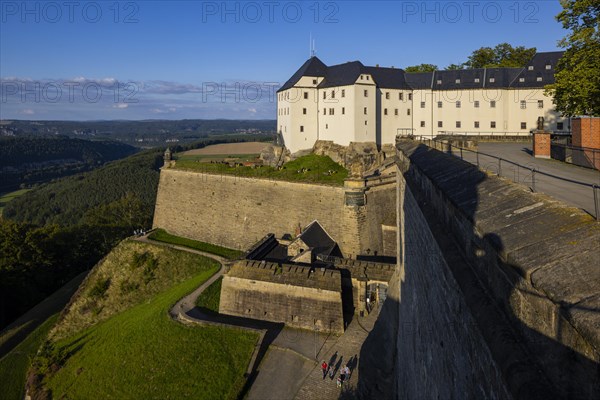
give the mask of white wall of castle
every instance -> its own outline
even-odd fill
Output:
[[[295,86],[278,94],[278,107],[277,130],[282,134],[286,147],[293,153],[300,150],[312,148],[316,140],[330,140],[345,147],[352,142],[375,142],[379,144],[394,144],[396,136],[411,134],[426,136],[435,136],[439,134],[484,135],[529,135],[531,130],[537,128],[537,120],[541,115],[545,120],[545,129],[555,131],[566,131],[570,129],[569,120],[559,115],[554,109],[552,98],[545,95],[542,88],[524,89],[509,88],[491,89],[435,90],[428,89],[406,90],[377,88],[371,75],[362,74],[353,85],[324,88],[316,88],[323,78],[311,77],[302,77]]]

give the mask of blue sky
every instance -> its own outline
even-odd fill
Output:
[[[403,67],[430,62],[442,68],[452,63],[464,62],[474,49],[504,42],[550,51],[558,50],[557,43],[566,33],[555,19],[561,8],[558,0],[530,1],[256,1],[245,2],[199,1],[170,2],[152,1],[39,1],[29,2],[0,0],[0,119],[44,119],[48,120],[224,118],[276,119],[276,105],[272,93],[291,76],[309,56],[309,35],[315,39],[316,55],[328,65],[358,60],[368,65]]]

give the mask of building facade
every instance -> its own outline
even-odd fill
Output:
[[[327,67],[318,57],[311,57],[277,92],[277,129],[285,145],[292,153],[311,148],[317,140],[330,140],[346,147],[350,142],[374,142],[379,145],[394,143],[397,135],[436,136],[442,134],[475,135],[527,135],[536,128],[538,117],[544,117],[545,129],[553,131],[570,131],[569,120],[559,115],[554,109],[552,99],[544,94],[544,87],[554,82],[554,71],[562,52],[536,53],[525,68],[497,68],[409,73],[397,68],[369,67],[357,61]]]

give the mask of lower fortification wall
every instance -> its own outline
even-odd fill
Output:
[[[222,284],[219,312],[225,314],[283,323],[291,327],[342,334],[344,330],[344,325],[342,307],[342,301],[340,292],[300,286],[285,285],[269,282],[251,280],[225,275]]]
[[[316,219],[338,243],[344,255],[356,255],[361,251],[360,238],[360,223],[364,219],[365,207],[345,206],[345,188],[262,179],[243,178],[230,175],[217,175],[163,168],[161,172],[153,226],[165,229],[173,234],[241,250],[245,250],[268,233],[274,233],[278,238],[287,233],[293,235],[299,227],[304,227]]]

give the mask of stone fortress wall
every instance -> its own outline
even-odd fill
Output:
[[[236,249],[246,250],[268,233],[281,237],[285,234],[293,234],[316,219],[337,242],[345,257],[366,253],[366,249],[384,255],[383,226],[395,226],[395,189],[393,184],[382,185],[372,188],[365,188],[364,183],[359,181],[356,188],[340,187],[212,174],[179,170],[174,168],[163,168],[161,172],[154,217],[153,227],[165,229],[173,234]],[[395,249],[390,250],[388,242],[388,255],[394,256]]]
[[[293,327],[342,334],[344,330],[341,289],[341,276],[339,271],[315,269],[308,267],[248,260],[237,262],[223,278],[219,313],[282,323]]]

